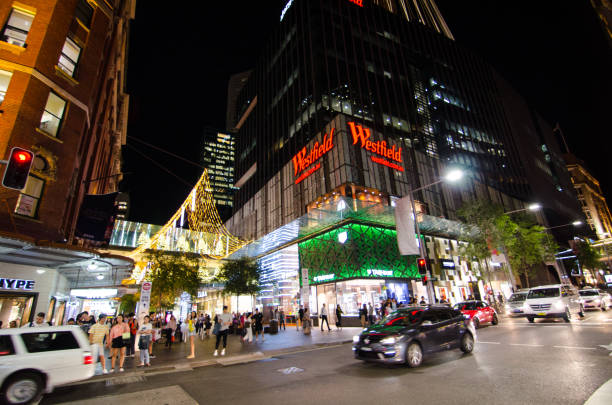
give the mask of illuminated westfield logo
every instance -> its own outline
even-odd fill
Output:
[[[294,175],[296,176],[301,175],[295,180],[295,184],[299,183],[314,172],[320,168],[321,164],[320,162],[313,166],[312,165],[324,155],[331,150],[334,146],[333,142],[334,128],[332,128],[329,134],[325,134],[322,143],[316,142],[308,153],[306,146],[294,156],[292,160],[294,168]]]
[[[350,2],[355,4],[361,7],[363,7],[363,0],[349,0]]]
[[[388,146],[386,141],[372,141],[370,129],[357,125],[353,122],[348,122],[351,132],[353,141],[353,145],[359,143],[361,148],[400,163],[402,162],[401,147],[398,148],[394,145],[390,147]],[[371,156],[371,160],[375,162],[392,168],[399,171],[404,171],[403,167],[396,164],[385,159],[374,156]]]

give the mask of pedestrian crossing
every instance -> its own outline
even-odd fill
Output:
[[[107,405],[111,403],[139,404],[156,405],[198,405],[198,402],[178,385],[174,385],[165,387],[129,393],[96,397],[91,399],[79,399],[78,401],[64,402],[59,405]]]

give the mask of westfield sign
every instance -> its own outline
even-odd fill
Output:
[[[402,164],[401,146],[397,149],[395,145],[389,146],[386,141],[372,141],[370,129],[357,125],[353,122],[348,122],[351,132],[354,145],[359,143],[360,147],[383,157],[371,156],[371,160],[379,164],[381,164],[399,171],[404,171],[403,167],[388,160],[389,159]]]
[[[298,184],[307,177],[320,168],[321,164],[319,161],[316,165],[313,164],[334,147],[333,138],[335,128],[332,128],[329,134],[325,134],[322,142],[320,143],[317,141],[309,151],[305,147],[294,156],[292,160],[294,168],[294,175],[299,177],[295,180],[295,184]]]

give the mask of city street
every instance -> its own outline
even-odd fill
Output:
[[[294,351],[250,363],[227,366],[217,364],[169,371],[159,370],[129,372],[58,389],[43,399],[42,404],[76,403],[85,404],[125,403],[134,404],[174,404],[219,403],[244,404],[261,403],[318,404],[323,403],[432,404],[583,404],[601,386],[612,378],[612,312],[591,311],[581,320],[573,319],[569,325],[559,320],[538,320],[532,325],[524,319],[503,319],[498,326],[486,326],[478,330],[478,343],[472,355],[464,355],[459,351],[446,352],[427,358],[421,368],[391,367],[363,363],[353,359],[350,343],[336,344],[323,347],[296,347]]]

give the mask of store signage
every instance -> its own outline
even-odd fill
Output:
[[[293,3],[294,0],[289,0],[283,9],[281,13],[280,20],[281,21],[283,20],[286,13],[289,9]]]
[[[451,260],[441,260],[441,265],[443,268],[450,269],[454,269],[455,267],[455,263]]]
[[[198,291],[197,296],[197,298],[203,298],[207,296],[207,291]]]
[[[347,122],[350,128],[353,141],[353,145],[359,143],[360,147],[383,157],[372,156],[369,158],[376,163],[392,168],[399,171],[404,171],[403,167],[388,160],[389,159],[399,163],[402,163],[401,147],[397,148],[396,145],[389,147],[386,141],[371,141],[371,130],[363,127],[352,122]]]
[[[305,147],[294,156],[292,160],[294,168],[294,175],[299,177],[295,180],[295,184],[298,184],[313,173],[320,168],[321,164],[320,162],[315,165],[315,162],[322,157],[334,147],[333,140],[334,128],[332,128],[329,134],[325,134],[321,145],[317,140],[310,151]]]
[[[118,290],[113,288],[109,289],[99,288],[100,289],[93,288],[91,289],[73,289],[70,291],[70,295],[75,297],[91,299],[96,299],[113,298],[117,296]]]
[[[152,282],[144,281],[141,286],[141,290],[140,299],[138,307],[138,321],[142,323],[145,315],[149,314],[150,301],[152,286]]]
[[[612,283],[612,274],[608,274],[604,275],[606,282],[607,283]]]
[[[372,276],[383,277],[392,277],[393,275],[393,271],[391,270],[384,270],[374,269],[370,269],[368,270],[367,271],[368,275]]]
[[[14,279],[4,278],[0,278],[0,289],[7,290],[24,290],[29,291],[33,290],[35,282],[34,280]]]
[[[335,274],[325,274],[327,275],[322,275],[316,276],[313,278],[314,282],[321,282],[333,280],[335,278]]]
[[[363,7],[363,0],[349,0],[350,2],[355,4],[359,6],[359,7]]]

